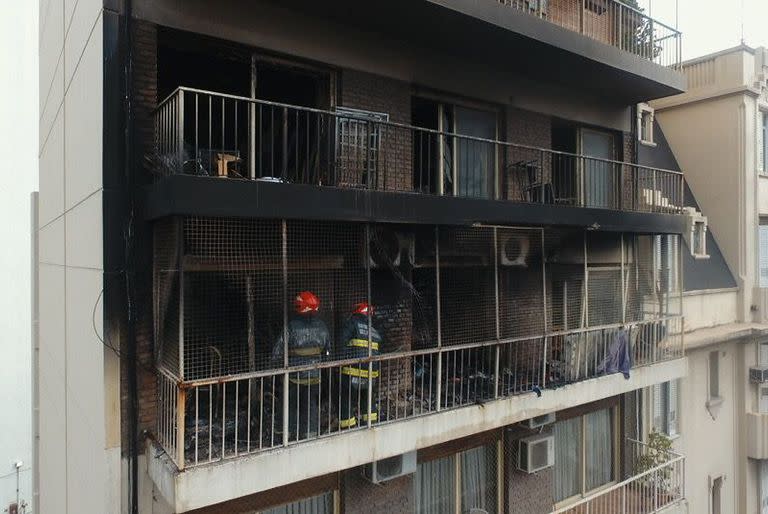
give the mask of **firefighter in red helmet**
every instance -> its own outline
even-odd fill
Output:
[[[341,380],[340,403],[341,417],[339,422],[340,428],[348,428],[356,426],[359,422],[368,423],[368,389],[371,389],[371,403],[370,422],[378,422],[378,412],[376,405],[378,392],[379,362],[375,360],[370,369],[368,363],[355,364],[342,367],[341,372]],[[349,359],[363,359],[368,357],[369,353],[373,356],[379,355],[382,338],[378,330],[372,326],[373,307],[366,303],[360,303],[354,306],[353,312],[343,325],[340,342],[342,358]]]
[[[283,334],[274,345],[273,358],[278,365],[284,361],[284,349],[287,348],[288,366],[305,366],[319,363],[329,354],[331,341],[329,331],[325,323],[319,316],[320,301],[311,291],[301,291],[294,299],[294,314],[287,324],[287,345]],[[305,439],[319,434],[319,405],[321,374],[319,369],[309,369],[302,371],[290,373],[288,397],[289,401],[289,439]]]

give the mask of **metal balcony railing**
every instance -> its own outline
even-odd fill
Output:
[[[618,0],[496,0],[501,4],[546,20],[560,26],[579,33],[660,65],[680,69],[682,34],[677,30],[650,17],[641,11]]]
[[[626,479],[565,507],[554,510],[551,514],[653,514],[663,511],[685,500],[685,457],[674,452],[657,450],[639,441],[628,440],[629,455],[632,465],[630,476]]]
[[[623,162],[416,127],[387,121],[385,116],[347,110],[336,112],[301,107],[181,87],[160,103],[155,114],[156,146],[152,166],[159,175],[182,174],[222,178],[304,184],[330,187],[504,200],[512,202],[553,204],[580,207],[656,213],[680,213],[683,201],[683,175],[677,172]]]
[[[627,334],[634,368],[683,356],[682,317],[675,316],[665,319],[560,332],[541,337],[514,339],[373,356],[367,359],[325,362],[316,365],[183,382],[161,369],[159,373],[157,440],[181,469],[354,430],[363,430],[382,423],[391,423],[423,415],[586,380],[604,375],[620,333]],[[678,470],[683,464],[675,459],[669,466],[655,468],[611,488],[639,505],[665,505],[673,497],[667,488],[650,495],[648,485],[666,484],[668,469]],[[318,374],[318,390],[312,406],[281,392],[293,389],[296,395],[306,391],[297,382],[308,371]],[[352,388],[344,383],[345,370],[351,367],[377,377],[379,384],[374,388]],[[595,505],[588,510],[567,509],[556,512],[627,513],[648,514],[657,510],[596,510],[596,506],[608,502],[601,497],[578,503]],[[344,426],[340,421],[344,413],[360,410],[363,422]]]

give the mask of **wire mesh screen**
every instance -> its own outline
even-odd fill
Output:
[[[181,373],[179,362],[179,322],[180,316],[179,301],[181,270],[180,242],[181,228],[179,219],[169,218],[158,222],[155,227],[154,234],[154,299],[156,354],[157,364],[173,376],[180,377]]]
[[[587,318],[589,326],[598,326],[619,323],[623,323],[622,302],[623,289],[622,285],[623,271],[622,263],[623,257],[621,233],[606,233],[588,232],[586,237],[587,279]]]
[[[503,339],[541,334],[545,331],[545,319],[542,313],[544,306],[544,276],[542,252],[542,230],[533,230],[498,228],[496,232],[496,241],[498,270],[499,318],[499,337]]]
[[[281,224],[275,220],[243,220],[200,218],[185,218],[184,223],[184,271],[183,294],[184,329],[184,378],[190,380],[234,374],[264,369],[273,364],[273,348],[282,331],[283,317],[283,298]]]
[[[488,227],[458,228],[439,228],[440,307],[441,339],[444,346],[456,344],[496,340],[496,318],[497,312],[495,286],[495,269],[494,230]]]
[[[545,273],[546,277],[548,330],[555,332],[577,329],[586,326],[586,303],[584,255],[585,233],[580,231],[549,230],[544,233],[546,264]]]

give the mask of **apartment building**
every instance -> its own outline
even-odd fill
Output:
[[[650,391],[685,376],[682,270],[689,224],[683,172],[640,162],[640,141],[649,122],[641,103],[684,92],[678,31],[616,0],[427,0],[364,4],[359,2],[110,0],[70,2],[41,1],[41,117],[39,247],[39,512],[272,513],[304,512],[643,513],[686,511],[685,455],[654,445],[646,418]]]
[[[690,333],[686,337],[686,354],[689,364],[689,376],[681,381],[682,429],[677,446],[689,457],[686,487],[693,511],[704,512],[720,499],[725,512],[768,513],[768,473],[765,466],[765,409],[766,323],[765,283],[767,255],[765,217],[768,212],[765,170],[765,135],[768,106],[765,49],[742,45],[683,63],[683,71],[690,87],[686,93],[652,102],[655,117],[671,152],[663,159],[674,169],[684,168],[691,192],[706,215],[711,238],[695,260],[685,264],[686,290],[684,297],[685,324]],[[712,243],[718,244],[714,254],[708,251]],[[715,449],[710,452],[693,451],[705,447]]]

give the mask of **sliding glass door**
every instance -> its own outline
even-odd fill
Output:
[[[614,135],[610,133],[588,129],[581,129],[581,154],[586,157],[582,159],[583,201],[586,207],[615,209],[619,207],[619,167],[613,162],[615,158]]]
[[[456,167],[454,193],[458,196],[489,198],[491,189],[490,184],[495,175],[496,163],[496,148],[494,144],[474,139],[456,138]],[[488,140],[496,140],[496,118],[495,113],[456,106],[454,110],[455,130],[457,134]]]

